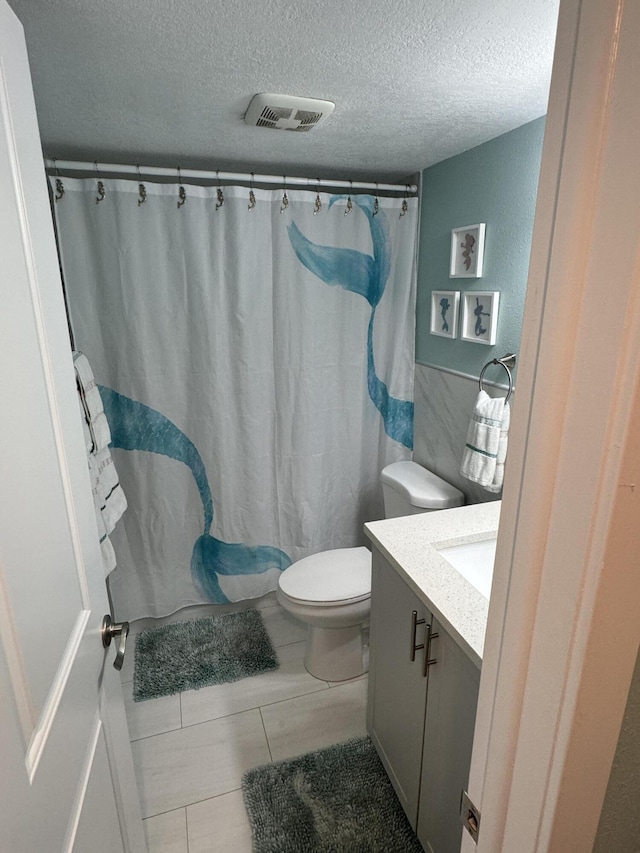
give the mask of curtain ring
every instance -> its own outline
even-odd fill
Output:
[[[322,207],[322,203],[320,195],[320,180],[321,179],[317,178],[316,191],[316,196],[313,213],[315,215],[320,212]]]
[[[97,177],[97,192],[96,203],[103,201],[105,197],[106,191],[103,181],[99,178],[101,178],[98,168],[98,162],[94,160],[94,164]]]
[[[65,192],[63,183],[60,177],[59,170],[57,166],[57,159],[53,157],[53,161],[56,175],[57,176],[55,181],[56,191],[54,198],[57,203],[63,196]]]
[[[408,185],[405,184],[405,188],[404,197],[402,203],[400,217],[401,218],[407,214],[408,208],[407,194],[408,192]]]
[[[216,170],[216,174],[218,183],[217,192],[217,202],[215,208],[217,211],[222,207],[225,201],[224,194],[220,185],[219,170]]]
[[[256,200],[254,191],[253,186],[254,176],[254,172],[251,172],[251,176],[249,197],[249,201],[248,210],[250,211],[254,209],[256,205]]]
[[[352,213],[353,205],[351,197],[353,181],[350,181],[350,191],[347,199],[346,206],[344,213],[345,217],[346,216]]]
[[[282,205],[280,209],[281,215],[288,208],[289,202],[286,190],[286,174],[283,177],[283,190]]]
[[[182,184],[181,175],[181,170],[179,166],[177,168],[179,186],[178,189],[178,195],[179,199],[177,203],[177,208],[179,209],[183,206],[186,201],[186,192],[185,188]]]
[[[137,164],[137,171],[139,179],[139,183],[138,187],[139,193],[139,197],[137,201],[138,207],[145,203],[147,199],[147,194],[145,185],[142,182],[139,164]]]

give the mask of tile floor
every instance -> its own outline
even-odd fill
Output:
[[[144,821],[150,853],[251,853],[251,834],[242,798],[241,778],[246,769],[276,760],[291,757],[365,733],[367,677],[335,684],[315,679],[303,667],[305,627],[280,607],[274,598],[268,597],[258,605],[281,664],[278,670],[233,683],[218,685],[138,703],[132,700],[133,654],[128,655],[122,673],[130,735]],[[207,608],[190,608],[164,620],[142,620],[132,623],[131,635],[152,625],[211,615]]]

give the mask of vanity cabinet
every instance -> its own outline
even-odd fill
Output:
[[[433,616],[417,595],[374,546],[373,553],[370,645],[370,662],[367,728],[409,820],[427,853],[458,853],[462,834],[459,812],[461,791],[467,788],[480,675],[480,670]],[[425,652],[433,663],[425,668]],[[412,647],[423,645],[412,655]]]

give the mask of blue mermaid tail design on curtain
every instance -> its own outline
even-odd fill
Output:
[[[227,543],[209,535],[214,515],[213,500],[204,464],[196,447],[176,425],[158,411],[104,386],[98,386],[112,437],[111,447],[127,450],[140,450],[160,454],[184,463],[192,472],[203,506],[204,533],[195,541],[191,561],[191,572],[212,603],[230,603],[219,584],[218,575],[258,574],[276,568],[282,571],[292,563],[285,551],[269,546],[249,546],[242,543]]]
[[[386,385],[376,374],[373,350],[373,331],[376,308],[383,296],[390,269],[390,253],[389,240],[383,210],[374,217],[374,199],[370,196],[354,196],[353,201],[366,215],[369,223],[374,251],[373,256],[355,250],[314,244],[304,236],[294,222],[288,228],[289,238],[296,255],[303,265],[328,285],[338,285],[347,290],[363,296],[372,307],[367,339],[367,379],[370,398],[382,416],[385,430],[389,436],[409,449],[413,449],[413,433],[414,405],[412,401],[402,400],[391,396]],[[333,196],[329,203],[330,207],[345,196]]]

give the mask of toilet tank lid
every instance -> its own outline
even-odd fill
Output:
[[[464,505],[464,496],[462,492],[452,485],[413,461],[399,461],[386,466],[381,473],[382,482],[393,488],[406,500],[413,506],[428,509],[441,509]]]

